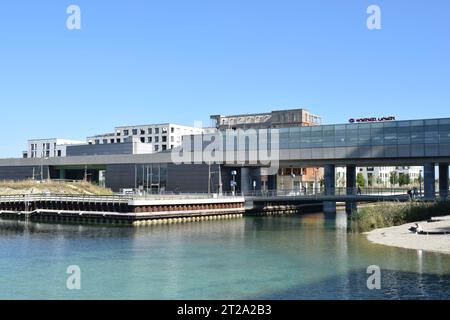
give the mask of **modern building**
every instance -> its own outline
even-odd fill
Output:
[[[98,152],[97,145],[91,145],[91,150],[82,155],[59,157],[0,159],[0,180],[18,180],[34,178],[36,172],[40,172],[43,179],[57,179],[65,174],[66,178],[91,176],[93,182],[104,176],[104,184],[116,191],[125,188],[135,188],[154,191],[197,192],[217,191],[221,185],[224,191],[232,191],[231,182],[236,182],[236,191],[246,193],[263,188],[263,181],[267,181],[267,188],[273,190],[280,186],[280,174],[275,171],[268,171],[268,167],[283,169],[283,180],[292,171],[296,180],[299,176],[298,168],[321,168],[324,172],[323,183],[327,195],[333,195],[336,184],[336,167],[346,167],[346,188],[353,191],[356,186],[357,168],[378,167],[420,167],[423,171],[423,190],[426,199],[434,199],[436,195],[436,181],[439,181],[438,187],[440,198],[448,198],[449,189],[450,137],[450,118],[392,121],[383,121],[371,123],[355,123],[307,126],[291,126],[276,128],[276,141],[268,139],[266,130],[256,130],[257,139],[266,143],[259,143],[254,150],[245,144],[241,144],[243,153],[256,155],[256,161],[237,161],[231,156],[236,153],[236,145],[225,145],[217,152],[228,156],[216,162],[206,161],[203,157],[196,161],[187,157],[181,162],[174,161],[174,156],[198,154],[193,150],[176,148],[172,151],[144,154],[124,153],[116,154]],[[262,158],[268,149],[275,155],[268,162]],[[246,136],[235,130],[236,138],[244,140]],[[208,146],[204,146],[200,153],[204,154]],[[438,180],[435,172],[439,173]]]
[[[322,118],[311,113],[308,109],[300,108],[301,109],[281,110],[273,111],[265,113],[230,115],[212,115],[211,118],[214,126],[221,131],[243,129],[241,130],[255,129],[290,128],[315,126],[322,124]],[[292,166],[285,168],[280,168],[277,179],[277,184],[276,188],[279,190],[301,190],[306,188],[306,190],[316,190],[320,187],[320,183],[323,178],[323,169],[314,167],[302,168]],[[263,178],[262,185],[262,189],[271,189],[267,180]]]
[[[168,123],[166,124],[152,124],[146,125],[124,126],[116,127],[113,133],[109,133],[88,137],[87,140],[88,144],[106,144],[123,143],[129,137],[137,138],[142,143],[149,143],[153,145],[153,151],[158,152],[172,149],[181,145],[182,141],[182,136],[188,135],[201,134],[204,132],[203,128],[199,128]]]
[[[415,166],[382,166],[378,167],[360,167],[356,168],[356,173],[362,175],[366,187],[382,187],[391,188],[403,185],[410,185],[417,184],[423,170],[421,167]],[[338,167],[336,170],[336,187],[345,187],[346,183],[346,168],[342,167]]]
[[[23,158],[39,158],[62,157],[66,157],[66,152],[67,146],[76,145],[83,145],[87,143],[84,141],[71,140],[65,139],[52,138],[50,139],[34,139],[28,141],[27,151],[23,151]]]

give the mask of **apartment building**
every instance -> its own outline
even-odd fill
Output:
[[[166,124],[150,124],[146,125],[124,126],[116,127],[113,133],[109,133],[101,135],[92,136],[87,138],[87,144],[101,144],[124,143],[128,137],[136,138],[142,143],[147,143],[152,144],[155,152],[169,150],[182,144],[182,136],[186,135],[203,134],[203,128],[192,127],[168,123]]]
[[[87,143],[85,141],[73,140],[54,138],[48,139],[33,139],[28,141],[27,147],[27,151],[23,151],[23,158],[42,158],[61,157],[65,157],[66,155],[67,146],[74,145],[83,145]]]

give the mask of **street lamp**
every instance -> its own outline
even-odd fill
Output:
[[[419,173],[419,179],[420,187],[419,191],[420,189],[419,194],[421,198],[422,196],[422,172],[424,171],[420,170]]]

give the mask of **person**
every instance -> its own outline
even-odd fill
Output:
[[[416,199],[418,198],[418,191],[417,187],[414,187],[413,190],[413,198]]]
[[[407,192],[408,195],[411,200],[412,198],[412,191],[410,188]]]
[[[416,223],[414,223],[416,224],[408,229],[408,230],[414,233],[419,234],[423,232],[423,229],[420,224]]]
[[[361,187],[359,185],[357,188],[357,195],[361,195],[362,193]]]

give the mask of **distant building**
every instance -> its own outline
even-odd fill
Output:
[[[187,135],[201,134],[205,131],[201,128],[199,128],[168,123],[166,124],[152,124],[146,125],[124,126],[116,127],[113,133],[109,133],[105,134],[88,137],[87,140],[88,144],[103,144],[124,143],[128,137],[136,138],[142,143],[148,143],[153,145],[153,151],[157,152],[172,149],[182,144],[182,136]]]
[[[70,140],[64,139],[53,138],[49,139],[33,139],[28,141],[27,151],[23,152],[23,158],[41,158],[62,157],[66,157],[66,152],[67,146],[74,145],[82,145],[87,143],[84,141]]]
[[[301,126],[307,126],[320,125],[322,121],[321,117],[311,113],[306,109],[294,109],[290,110],[273,111],[269,113],[245,114],[224,116],[222,115],[212,115],[211,118],[215,124],[216,128],[220,130],[233,129],[251,129],[278,128],[284,127],[282,128]]]
[[[365,186],[370,187],[397,187],[400,183],[400,181],[405,181],[407,180],[400,177],[404,176],[404,177],[408,176],[411,185],[412,184],[417,183],[421,174],[422,167],[412,166],[397,167],[387,166],[383,167],[358,167],[356,170],[357,174],[361,174],[363,177],[365,182]],[[344,187],[346,179],[346,169],[342,167],[338,167],[336,170],[336,187]],[[394,173],[397,178],[397,183],[393,184],[391,177]]]

